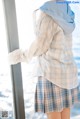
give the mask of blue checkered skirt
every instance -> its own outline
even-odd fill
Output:
[[[79,102],[80,98],[79,93],[79,86],[75,88],[71,89],[64,89],[58,86],[57,86],[49,81],[50,80],[46,80],[44,77],[40,76],[38,77],[38,81],[36,85],[34,100],[35,100],[34,107],[34,111],[37,112],[42,112],[44,113],[51,112],[55,111],[60,112],[64,109],[62,108],[71,108],[75,102],[77,102],[75,103]]]

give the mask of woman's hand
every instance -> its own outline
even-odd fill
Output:
[[[8,56],[8,60],[10,65],[13,65],[21,62],[23,58],[23,51],[20,49],[16,49],[18,50],[15,50],[9,53]]]

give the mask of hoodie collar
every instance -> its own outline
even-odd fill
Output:
[[[75,16],[74,12],[72,11],[68,3],[69,2],[62,2],[56,1],[58,2],[54,1],[48,1],[44,3],[39,9],[41,10],[53,18],[53,19],[63,30],[65,34],[68,34],[72,33],[75,28],[75,24],[74,20]]]

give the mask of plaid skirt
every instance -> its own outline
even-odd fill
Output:
[[[80,98],[79,90],[79,86],[75,88],[71,89],[64,89],[58,86],[57,86],[46,79],[44,77],[40,76],[38,78],[38,83],[37,81],[36,87],[34,99],[34,112],[42,112],[44,113],[51,112],[55,111],[60,112],[65,108],[71,108],[75,102],[79,102]]]

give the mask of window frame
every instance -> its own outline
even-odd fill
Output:
[[[13,96],[14,111],[14,115],[15,119],[25,119],[24,103],[23,90],[22,77],[21,64],[19,63],[15,65],[11,65],[10,67],[11,75],[12,82]],[[15,0],[3,0],[3,4],[5,16],[6,27],[7,33],[7,40],[8,48],[8,52],[10,52],[14,50],[19,48],[18,32],[17,25],[16,9],[15,6]]]

